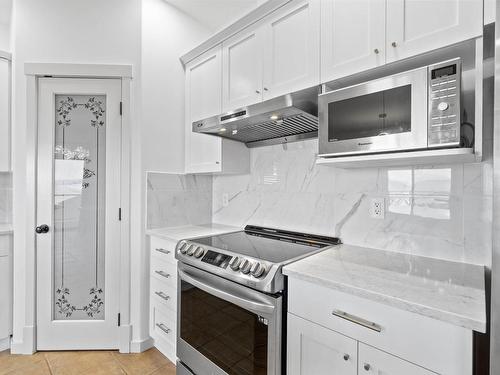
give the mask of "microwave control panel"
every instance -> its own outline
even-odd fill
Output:
[[[460,103],[461,81],[461,66],[460,59],[453,60],[430,66],[428,74],[429,74],[429,101],[428,106],[429,110],[428,127],[428,147],[460,146],[460,123],[461,107]]]

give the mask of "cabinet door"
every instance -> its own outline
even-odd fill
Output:
[[[382,351],[376,349],[365,344],[359,343],[359,351],[358,355],[359,361],[359,374],[374,375],[423,375],[435,375],[436,373],[430,371]]]
[[[385,63],[385,0],[321,0],[321,81],[324,82],[379,66]]]
[[[186,173],[203,173],[216,172],[220,171],[221,157],[221,139],[217,137],[192,132],[192,122],[201,119],[220,114],[222,110],[222,104],[221,100],[222,92],[222,49],[219,45],[188,64],[186,67],[185,107],[186,111],[186,140],[185,144],[186,168]]]
[[[352,339],[313,323],[298,317],[292,314],[288,314],[287,351],[287,370],[289,375],[357,375],[357,342]]]
[[[10,61],[0,58],[0,171],[8,171],[11,169],[10,162]]]
[[[264,100],[277,96],[320,84],[319,70],[320,56],[320,0],[309,0],[298,3],[294,2],[280,10],[265,21],[264,56],[264,65],[263,69],[264,77],[263,92]]]
[[[262,39],[262,35],[263,29],[258,25],[248,30],[244,30],[223,43],[223,111],[225,112],[233,110],[262,101],[262,50],[263,46]]]
[[[0,340],[1,340],[7,337],[11,334],[12,317],[11,313],[12,309],[12,294],[11,290],[12,286],[11,281],[11,271],[10,256],[0,256],[0,299],[3,303],[0,303]]]
[[[482,35],[483,19],[483,0],[434,0],[430,1],[414,0],[387,0],[387,50],[386,55],[387,63],[456,43]]]

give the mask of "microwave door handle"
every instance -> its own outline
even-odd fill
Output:
[[[184,270],[178,269],[178,272],[181,279],[186,281],[196,287],[217,297],[232,303],[248,310],[253,311],[259,314],[265,314],[272,315],[276,307],[271,302],[267,303],[251,298],[248,294],[250,293],[238,293],[238,289],[236,288],[230,292],[224,290],[208,280],[208,278],[202,281],[199,277],[194,277]],[[258,299],[271,298],[266,296],[263,296]]]

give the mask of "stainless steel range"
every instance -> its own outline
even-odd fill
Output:
[[[178,319],[177,340],[178,374],[212,375],[225,374],[236,375],[284,374],[285,356],[281,346],[286,338],[286,280],[282,273],[283,266],[340,243],[340,239],[254,226],[246,226],[245,230],[220,235],[180,241],[177,245],[176,256],[178,260]]]

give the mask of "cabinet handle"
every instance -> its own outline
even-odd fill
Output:
[[[264,91],[268,91],[268,88],[266,87],[264,87]]]
[[[156,326],[161,329],[161,330],[167,334],[169,334],[171,330],[162,323],[156,323]]]
[[[169,276],[171,275],[165,272],[160,270],[156,270],[155,273],[156,273],[163,277],[167,278],[171,277]]]
[[[397,42],[394,41],[391,43],[392,47],[397,47]]]
[[[165,254],[167,254],[167,255],[171,253],[171,251],[163,249],[164,248],[156,248],[155,250],[158,252]]]
[[[369,364],[365,363],[364,366],[363,365],[365,371],[369,371],[371,367]]]
[[[350,357],[348,354],[344,354],[343,359],[346,361],[348,361]]]
[[[380,50],[379,52],[379,49],[375,48],[374,51],[375,54],[379,54]]]
[[[155,294],[158,295],[158,296],[166,301],[168,301],[170,298],[170,296],[169,296],[164,293],[160,291],[156,291]]]
[[[333,312],[332,310],[332,315],[336,316],[362,326],[369,329],[373,330],[377,332],[381,332],[382,329],[381,326],[373,322],[371,322],[362,318],[352,315],[340,310],[334,310]]]
[[[254,91],[258,94],[260,94],[260,91],[258,90]]]

